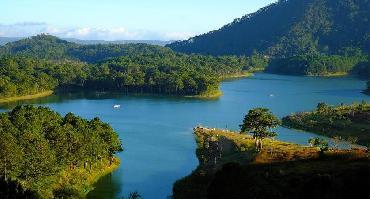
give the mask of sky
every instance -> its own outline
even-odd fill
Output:
[[[259,9],[277,0],[164,0],[0,0],[0,37],[24,37],[44,33],[55,35],[64,38],[114,40],[177,40],[186,39],[190,37],[217,29],[239,17],[256,11]]]

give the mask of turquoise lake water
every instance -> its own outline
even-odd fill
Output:
[[[226,128],[238,131],[238,126],[249,109],[257,107],[266,107],[271,109],[273,113],[280,117],[288,115],[292,112],[313,110],[319,102],[324,102],[334,105],[345,103],[359,102],[363,100],[370,101],[370,97],[361,93],[367,82],[348,77],[338,78],[306,77],[287,76],[259,73],[252,77],[231,81],[223,82],[221,86],[224,95],[216,100],[205,100],[174,97],[146,96],[138,96],[108,93],[88,94],[77,93],[60,96],[56,95],[37,100],[18,102],[22,103],[29,103],[47,106],[62,114],[72,112],[86,118],[90,119],[97,116],[112,126],[119,134],[122,140],[125,151],[117,155],[121,160],[121,165],[118,170],[100,180],[96,185],[96,189],[89,194],[89,198],[121,198],[130,192],[137,191],[146,199],[154,199],[167,198],[171,193],[173,182],[191,173],[198,166],[198,161],[195,155],[196,146],[192,132],[192,128],[199,124],[209,127]],[[314,136],[313,134],[291,130],[283,128],[278,128],[279,135],[277,139],[306,145],[308,139]],[[5,111],[16,104],[2,106],[1,111]],[[113,109],[114,104],[121,104],[121,109]]]

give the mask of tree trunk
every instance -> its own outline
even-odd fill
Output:
[[[5,157],[4,166],[5,166],[4,169],[4,173],[5,181],[7,181],[7,168],[6,159]]]

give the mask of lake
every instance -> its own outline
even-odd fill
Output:
[[[261,73],[257,73],[254,77],[224,82],[220,85],[224,95],[216,100],[207,100],[173,97],[147,96],[140,96],[111,93],[83,94],[85,93],[66,94],[62,96],[55,95],[46,98],[18,103],[32,103],[47,106],[62,114],[72,112],[86,118],[90,119],[97,116],[112,126],[119,134],[122,140],[125,151],[117,155],[121,160],[121,165],[118,170],[100,180],[96,185],[96,189],[89,194],[89,198],[121,198],[130,192],[137,191],[146,199],[156,199],[165,198],[170,195],[173,183],[178,179],[190,174],[198,165],[198,161],[195,155],[196,144],[191,129],[198,124],[209,127],[226,128],[238,131],[238,126],[249,109],[257,107],[266,107],[271,109],[273,113],[280,117],[288,115],[292,112],[313,110],[320,101],[335,105],[342,103],[360,102],[363,100],[370,101],[370,97],[361,93],[367,82],[348,77],[332,78],[285,76]],[[278,139],[301,144],[306,144],[308,139],[316,135],[282,128],[278,128]],[[11,108],[14,104],[1,107],[1,111]],[[115,104],[121,105],[120,109],[112,109]]]

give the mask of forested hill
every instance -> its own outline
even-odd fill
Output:
[[[267,59],[261,55],[255,54],[250,57],[224,56],[218,57],[199,55],[189,55],[175,52],[169,48],[144,44],[110,44],[82,45],[66,41],[50,35],[40,35],[10,43],[0,48],[0,103],[29,95],[35,95],[56,90],[77,89],[100,91],[118,91],[162,94],[216,96],[220,94],[219,89],[220,80],[227,77],[244,76],[248,71],[264,69],[267,64]]]
[[[96,62],[115,57],[136,54],[134,55],[153,54],[165,54],[171,51],[170,49],[161,47],[159,46],[143,44],[99,44],[83,45],[67,41],[51,35],[43,34],[19,40],[14,42],[8,43],[0,48],[0,55],[21,55],[41,59],[56,60],[69,59],[87,62]]]
[[[370,0],[279,0],[278,2],[265,7],[254,13],[235,20],[231,23],[226,25],[220,29],[182,41],[172,43],[167,46],[176,51],[188,53],[195,53],[215,55],[250,55],[255,51],[268,55],[281,58],[313,53],[338,54],[343,47],[354,47],[362,49],[362,51],[369,52],[370,46]]]
[[[136,44],[140,43],[153,45],[164,46],[174,41],[160,40],[111,40],[113,41],[107,40],[83,40],[71,38],[64,38],[64,40],[75,43],[80,44],[88,45],[97,44]],[[0,46],[12,42],[18,41],[26,38],[20,37],[0,37]]]

